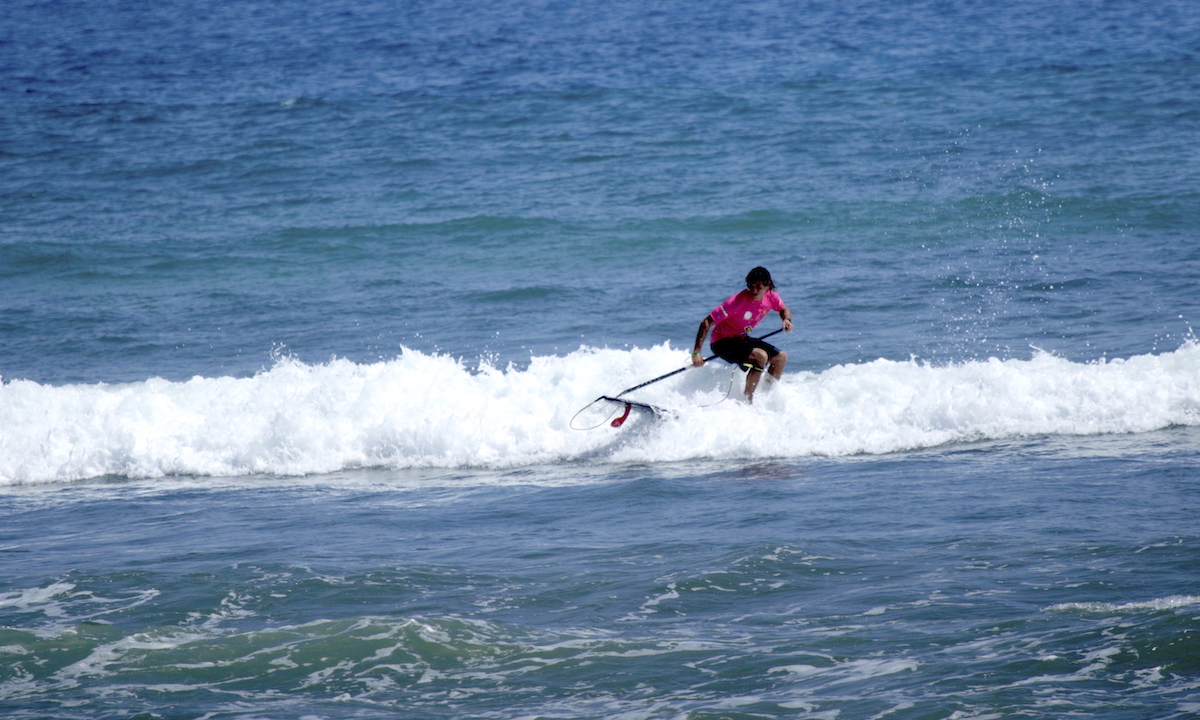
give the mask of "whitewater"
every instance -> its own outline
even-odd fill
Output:
[[[0,481],[6,485],[62,482],[104,477],[306,475],[364,468],[510,468],[561,463],[608,463],[743,460],[894,453],[951,444],[1044,435],[1128,434],[1200,424],[1200,345],[1191,340],[1174,351],[1080,363],[1035,350],[1029,359],[991,359],[935,365],[918,359],[876,361],[787,374],[751,406],[739,400],[740,373],[715,362],[632,393],[627,397],[667,408],[662,416],[636,411],[624,428],[571,429],[572,415],[598,397],[674,369],[687,354],[668,344],[633,350],[583,348],[563,356],[533,356],[527,365],[499,368],[482,359],[473,366],[450,355],[407,350],[389,360],[369,364],[337,359],[311,365],[285,356],[253,377],[198,377],[178,383],[157,378],[132,383],[51,386],[17,379],[0,386]]]

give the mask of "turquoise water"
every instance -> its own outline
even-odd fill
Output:
[[[571,3],[18,3],[0,32],[0,712],[11,718],[948,718],[1185,718],[1200,715],[1198,501],[1200,209],[1200,12],[1188,2],[947,3]],[[572,416],[594,399],[684,366],[699,321],[757,265],[767,265],[796,318],[784,380],[745,406],[736,371],[713,362],[632,394],[669,410],[662,418],[637,411],[622,429],[572,430]]]

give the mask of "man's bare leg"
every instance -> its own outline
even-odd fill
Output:
[[[750,368],[747,374],[745,388],[745,395],[748,403],[753,404],[753,396],[761,378],[762,371],[760,368],[766,367],[768,358],[766,351],[760,348],[756,348],[750,354],[748,360],[750,364]]]
[[[758,386],[762,372],[759,368],[766,367],[769,374],[776,380],[780,379],[787,363],[787,353],[781,351],[771,359],[768,366],[766,351],[759,348],[750,353],[749,360],[751,367],[746,377],[745,395],[749,404],[753,404],[753,395]]]

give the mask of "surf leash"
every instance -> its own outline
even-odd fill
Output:
[[[571,423],[574,428],[574,419],[598,402],[607,401],[624,405],[624,411],[622,415],[613,419],[610,424],[613,428],[619,428],[625,423],[634,407],[646,409],[656,413],[661,412],[657,407],[648,404],[620,399],[623,395],[669,378],[695,367],[693,364],[675,370],[626,389],[613,396],[601,396],[584,408],[577,412]],[[765,339],[784,331],[781,328],[754,339]],[[706,362],[716,359],[720,356],[716,354],[703,359]],[[589,428],[575,428],[579,429],[591,429]]]

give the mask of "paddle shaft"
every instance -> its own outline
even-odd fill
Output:
[[[647,386],[673,376],[692,368],[692,366],[686,366],[627,389],[613,397],[618,398],[625,394]],[[782,332],[782,328],[766,334],[754,339],[764,339]],[[705,359],[706,362],[716,359],[720,355],[713,355]]]

